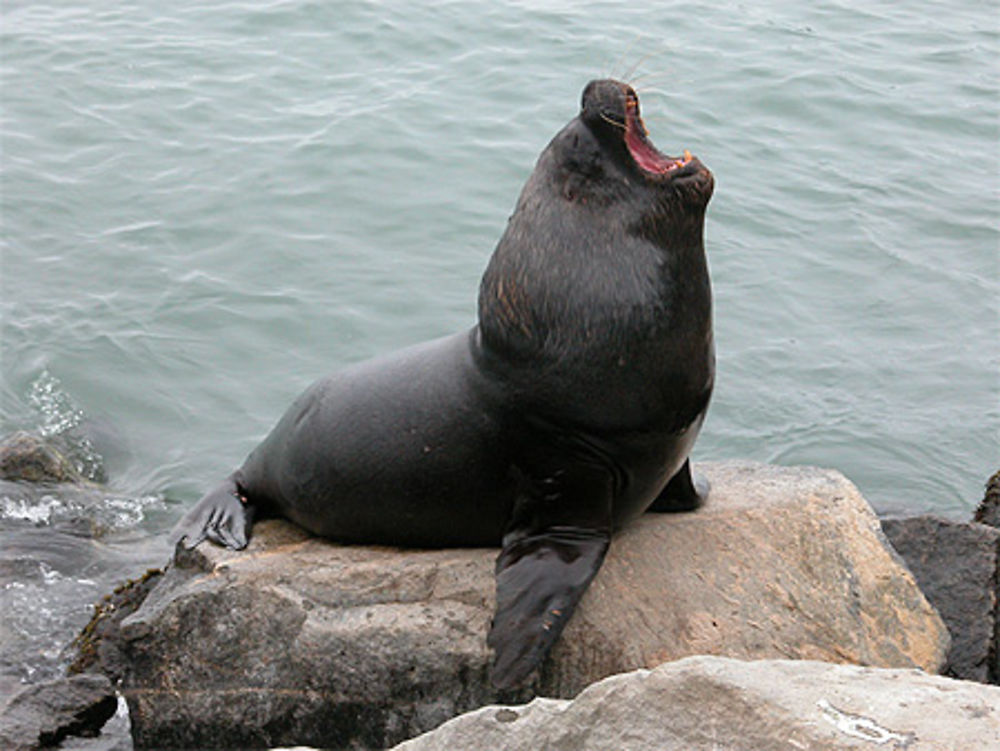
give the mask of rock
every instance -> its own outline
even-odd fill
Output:
[[[73,461],[62,451],[44,438],[38,435],[24,431],[17,431],[0,440],[0,479],[33,483],[66,483],[83,484],[87,481],[74,465]]]
[[[121,652],[120,627],[121,621],[136,611],[163,574],[161,570],[151,569],[138,579],[126,581],[94,606],[94,615],[70,646],[71,654],[76,654],[68,668],[70,674],[97,672],[105,674],[114,685],[122,679],[126,669],[126,661]]]
[[[71,735],[96,735],[117,710],[117,696],[108,679],[100,675],[86,674],[28,686],[13,697],[0,712],[0,747],[12,751],[23,751],[54,745]]]
[[[765,749],[822,749],[826,751],[881,748],[914,751],[1000,748],[1000,689],[907,670],[866,668],[809,661],[772,660],[751,662],[708,656],[690,658],[609,678],[587,688],[574,701],[537,699],[525,706],[483,708],[453,720],[434,731],[396,746],[392,751],[538,751],[650,751],[711,751],[761,751]]]
[[[535,694],[569,697],[605,676],[704,652],[746,658],[787,657],[938,670],[948,649],[947,631],[879,530],[879,523],[855,487],[836,471],[734,463],[700,465],[714,486],[708,505],[694,514],[648,514],[617,535],[606,561],[532,687],[501,697],[489,686],[486,636],[494,604],[494,549],[402,551],[386,547],[340,546],[316,539],[279,520],[258,524],[249,548],[235,553],[207,544],[181,554],[136,613],[121,623],[123,650],[130,663],[121,688],[129,704],[136,747],[245,747],[308,744],[328,748],[381,749],[431,728],[464,711],[496,701],[523,702]]]
[[[79,412],[73,416],[71,424],[61,425],[57,431],[43,429],[39,431],[16,431],[0,439],[0,480],[23,483],[51,485],[55,484],[94,488],[108,482],[105,453],[120,464],[128,457],[128,448],[118,429],[110,421],[88,417]]]
[[[977,508],[974,519],[978,522],[991,526],[995,528],[1000,528],[1000,470],[996,471],[987,482],[984,497]]]
[[[1000,529],[977,523],[958,523],[930,516],[882,520],[883,528],[891,543],[904,559],[922,590],[941,615],[951,634],[952,646],[948,656],[947,674],[959,678],[995,684],[1000,676],[996,651],[996,627],[998,615],[998,592],[997,572],[1000,561]]]

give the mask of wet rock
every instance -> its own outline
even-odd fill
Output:
[[[611,677],[587,688],[574,701],[537,699],[525,706],[485,707],[451,721],[436,730],[395,747],[392,751],[538,751],[650,751],[710,751],[760,751],[764,749],[821,749],[829,751],[882,748],[915,751],[1000,748],[1000,688],[956,681],[911,670],[879,669],[805,661],[768,661],[746,662],[716,657],[693,657],[663,665],[651,671],[642,670]]]
[[[1000,529],[1000,469],[987,481],[984,497],[977,508],[974,519],[978,522]]]
[[[904,559],[927,598],[938,610],[953,637],[946,674],[959,678],[997,684],[1000,671],[997,663],[996,630],[998,615],[998,588],[997,573],[1000,562],[1000,529],[977,523],[957,523],[931,516],[883,520],[883,528],[891,543]]]
[[[56,445],[39,435],[25,431],[18,431],[0,439],[0,479],[11,481],[34,483],[67,483],[82,484],[87,482],[86,478],[78,471],[70,457]]]
[[[117,696],[108,678],[98,675],[79,675],[28,686],[15,695],[0,711],[0,747],[10,751],[26,751],[55,745],[70,735],[96,735],[107,721],[114,715],[117,707]]]
[[[605,563],[532,686],[500,696],[488,683],[489,652],[484,642],[494,607],[493,549],[401,550],[383,547],[341,546],[311,537],[278,519],[257,525],[250,547],[237,553],[206,544],[180,555],[136,613],[121,623],[121,639],[129,665],[121,688],[129,703],[136,747],[253,747],[306,744],[327,748],[380,749],[429,729],[462,712],[495,701],[525,701],[535,694],[569,697],[605,676],[705,652],[754,659],[786,657],[937,670],[943,663],[949,640],[944,626],[886,542],[875,516],[855,487],[836,471],[737,463],[700,465],[714,487],[707,507],[688,514],[648,514],[617,535]]]
[[[95,605],[93,617],[71,644],[70,651],[75,655],[68,669],[69,675],[87,672],[104,674],[116,685],[124,675],[127,664],[121,651],[120,624],[127,617],[136,611],[163,574],[162,570],[151,569],[138,579],[127,581]]]

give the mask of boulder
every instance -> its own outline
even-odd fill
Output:
[[[804,661],[769,660],[750,662],[702,655],[609,678],[587,688],[574,700],[537,699],[524,706],[488,706],[455,719],[426,734],[396,746],[392,751],[538,751],[651,751],[760,751],[764,749],[822,749],[828,751],[883,748],[916,751],[1000,748],[1000,688],[927,675],[917,670],[882,669]]]
[[[251,747],[308,744],[329,748],[380,749],[427,730],[460,713],[489,703],[525,701],[537,694],[567,698],[608,675],[704,653],[753,659],[783,657],[938,670],[949,648],[946,629],[884,537],[871,509],[851,483],[835,471],[738,463],[699,465],[713,485],[708,505],[692,514],[648,514],[617,534],[604,565],[533,684],[516,692],[499,695],[488,681],[489,652],[484,642],[494,607],[494,549],[411,550],[337,545],[311,537],[280,519],[257,524],[249,548],[235,553],[207,544],[180,554],[137,611],[122,622],[120,636],[127,669],[121,689],[129,704],[136,747]]]
[[[9,751],[26,751],[55,745],[70,735],[96,735],[107,720],[115,714],[117,707],[117,696],[109,680],[103,675],[88,674],[59,679],[28,686],[12,697],[0,710],[0,747]]]
[[[37,434],[24,431],[17,431],[0,439],[0,479],[11,481],[34,483],[63,483],[84,484],[88,481],[79,471],[70,457],[51,441]]]
[[[940,613],[952,636],[952,646],[948,656],[947,674],[957,678],[996,684],[1000,674],[996,651],[996,625],[998,621],[998,589],[997,573],[1000,560],[1000,529],[977,523],[959,523],[931,516],[883,520],[883,529],[892,544],[904,559],[924,594]]]

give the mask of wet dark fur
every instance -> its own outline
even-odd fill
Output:
[[[523,683],[548,652],[604,558],[613,530],[645,510],[693,509],[704,491],[693,484],[687,457],[707,410],[714,374],[710,290],[703,245],[704,214],[713,186],[711,174],[696,159],[664,176],[645,172],[636,165],[624,143],[626,86],[614,81],[595,81],[584,90],[582,110],[544,150],[482,279],[478,323],[473,329],[348,369],[318,382],[302,395],[240,469],[204,498],[180,524],[176,535],[190,546],[206,538],[234,547],[245,547],[254,510],[287,517],[316,534],[343,541],[422,546],[503,544],[497,563],[497,611],[488,641],[496,652],[493,679],[500,688]]]

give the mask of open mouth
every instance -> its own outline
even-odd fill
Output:
[[[655,174],[665,174],[689,164],[693,157],[689,151],[685,150],[682,158],[677,158],[666,156],[656,149],[647,137],[647,131],[639,115],[638,100],[634,92],[628,90],[626,106],[625,143],[634,161],[644,171]]]

